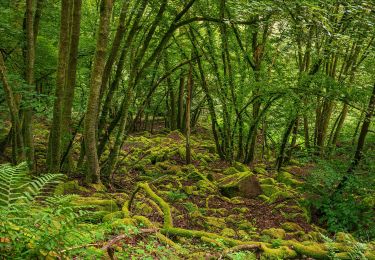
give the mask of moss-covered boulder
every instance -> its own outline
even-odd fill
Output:
[[[221,218],[213,217],[206,217],[205,220],[205,225],[212,228],[222,229],[226,228],[226,224],[225,219]]]
[[[220,179],[217,183],[221,193],[225,196],[229,197],[233,197],[238,196],[248,198],[253,198],[261,194],[262,192],[260,185],[258,180],[254,174],[250,172],[241,172],[239,173],[233,174]]]
[[[236,230],[234,230],[230,228],[225,228],[221,231],[221,235],[225,237],[235,237],[237,235],[235,231]]]
[[[261,248],[263,252],[262,252],[260,260],[261,259],[265,259],[269,260],[272,259],[276,260],[281,259],[288,259],[297,257],[297,253],[293,250],[287,246],[282,246],[275,248],[268,247],[266,244],[261,244]]]
[[[79,185],[78,180],[72,180],[74,181],[69,181],[64,183],[60,183],[55,189],[54,194],[57,195],[77,194],[89,193],[89,189]]]
[[[286,234],[285,230],[278,228],[270,228],[262,231],[262,235],[264,235],[268,236],[272,238],[278,239],[282,239],[285,238]]]
[[[284,183],[284,184],[289,186],[296,187],[302,184],[303,183],[299,181],[294,178],[293,175],[285,171],[282,171],[277,174],[276,178],[279,182]]]
[[[296,223],[292,222],[286,222],[282,224],[281,227],[285,230],[289,232],[294,232],[301,231],[303,230],[301,226]]]

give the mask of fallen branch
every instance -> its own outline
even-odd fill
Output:
[[[129,234],[120,234],[107,242],[107,244],[102,247],[101,250],[106,250],[112,246],[114,244],[121,240],[129,237]],[[159,230],[155,228],[149,228],[147,229],[142,229],[138,231],[140,232],[135,235],[145,234],[154,233],[155,233]]]

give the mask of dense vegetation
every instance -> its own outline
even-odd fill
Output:
[[[59,0],[1,0],[0,5],[0,222],[0,259],[139,259],[375,259],[375,130],[371,122],[375,111],[375,4],[373,0],[288,0],[216,0]]]

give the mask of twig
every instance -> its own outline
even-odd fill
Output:
[[[121,240],[125,238],[129,237],[129,234],[120,234],[107,242],[107,244],[102,247],[101,250],[106,250],[112,246],[112,245]],[[139,234],[138,232],[137,235],[142,234],[151,233],[155,233],[159,230],[155,228],[150,228],[148,229],[143,229],[139,230]]]

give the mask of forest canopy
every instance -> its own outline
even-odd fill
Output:
[[[375,111],[375,6],[374,0],[264,0],[58,0],[0,0],[0,222],[0,256],[5,259],[74,258],[137,259],[147,257],[151,259],[300,259],[304,257],[315,259],[375,259],[375,128],[372,122]]]

